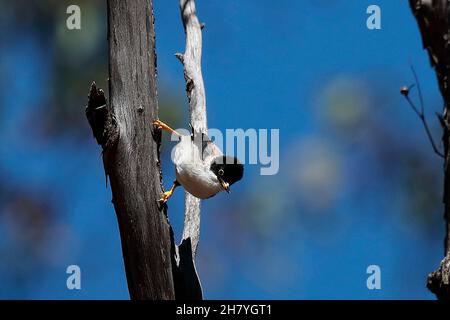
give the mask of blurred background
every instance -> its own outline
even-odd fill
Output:
[[[203,203],[201,237],[197,265],[206,299],[434,299],[425,287],[427,274],[437,267],[443,255],[442,161],[433,152],[420,122],[399,93],[399,87],[413,82],[410,64],[414,65],[422,85],[427,115],[436,141],[440,141],[440,130],[434,112],[441,110],[442,104],[434,74],[422,45],[417,26],[406,1],[377,1],[325,0],[279,1],[197,0],[198,17],[207,25],[204,30],[203,71],[206,86],[209,126],[213,128],[280,128],[280,170],[276,176],[260,176],[260,165],[247,165],[244,180],[233,186],[233,193],[219,195]],[[100,153],[84,115],[89,86],[92,80],[107,90],[106,1],[0,0],[0,299],[128,299],[119,234],[110,189],[106,189]],[[187,127],[187,104],[182,67],[173,54],[183,51],[185,42],[177,1],[154,0],[158,62],[158,85],[160,118],[175,127]],[[169,216],[178,241],[182,232],[184,195],[179,189],[169,203]],[[166,139],[163,146],[164,186],[169,187],[174,176],[170,153],[173,144]],[[366,9],[371,3],[381,6],[382,30],[368,30]],[[73,263],[81,267],[81,290],[68,290],[66,268]],[[81,30],[68,30],[66,9],[72,3],[81,7]],[[381,268],[381,290],[368,290],[366,268],[373,263]]]

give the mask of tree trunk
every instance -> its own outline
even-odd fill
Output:
[[[440,90],[444,103],[443,113],[439,117],[443,130],[443,136],[442,140],[444,148],[444,190],[443,194],[444,210],[444,217],[446,225],[446,233],[444,243],[444,257],[439,268],[428,276],[427,287],[441,300],[450,300],[450,148],[450,132],[449,128],[450,120],[450,14],[450,0],[409,0],[410,5],[419,27],[422,36],[423,46],[428,52],[431,64],[436,72]]]
[[[173,238],[164,207],[157,205],[162,192],[160,163],[159,156],[160,134],[159,130],[153,130],[152,121],[158,118],[156,83],[155,37],[152,0],[108,0],[109,83],[110,104],[107,104],[103,92],[92,85],[86,113],[96,139],[103,148],[103,159],[105,171],[110,180],[114,206],[119,226],[126,273],[131,299],[175,299],[172,268],[174,253]]]

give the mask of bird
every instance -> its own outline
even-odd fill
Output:
[[[161,129],[177,136],[179,140],[172,153],[175,167],[176,178],[171,188],[162,194],[159,204],[165,204],[174,193],[175,188],[181,186],[188,192],[194,196],[201,199],[208,199],[223,191],[230,193],[230,186],[243,178],[244,167],[237,157],[224,155],[221,151],[210,139],[205,133],[195,131],[191,125],[192,132],[191,135],[182,135],[160,120],[154,120],[153,124],[157,129]],[[196,135],[200,135],[201,139]]]

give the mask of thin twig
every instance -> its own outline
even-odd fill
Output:
[[[415,84],[417,87],[418,94],[421,108],[421,114],[424,114],[424,102],[421,89],[420,83],[414,67],[411,63],[410,67],[413,74],[415,80]]]
[[[411,65],[411,69],[416,83],[408,87],[403,87],[401,90],[401,94],[403,95],[410,106],[419,118],[421,121],[425,129],[428,138],[435,153],[440,157],[445,158],[444,154],[440,151],[436,144],[432,135],[425,116],[424,107],[424,103],[422,94],[419,81],[417,75],[413,66]],[[416,106],[410,98],[409,95],[410,90],[415,86],[417,86],[417,88],[420,104],[420,111]]]

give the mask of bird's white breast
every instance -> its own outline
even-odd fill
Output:
[[[200,151],[192,142],[190,136],[183,136],[174,149],[173,154],[173,159],[176,169],[176,179],[185,189],[187,191],[198,198],[205,199],[213,196],[217,193],[223,190],[221,185],[214,173],[210,169],[209,164],[206,164],[201,160]]]

